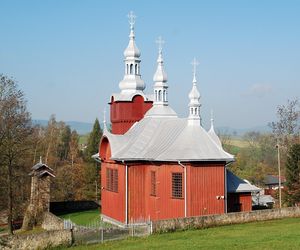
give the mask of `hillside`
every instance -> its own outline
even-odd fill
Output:
[[[91,132],[92,130],[93,125],[94,124],[85,122],[71,121],[65,121],[66,124],[70,126],[72,130],[76,130],[78,134],[83,135]],[[49,120],[33,120],[33,123],[38,125],[45,126],[47,125],[48,121]]]

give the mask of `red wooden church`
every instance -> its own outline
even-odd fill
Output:
[[[134,16],[130,15],[130,28],[129,43],[124,53],[125,59],[125,72],[123,80],[119,83],[120,93],[112,95],[110,101],[110,115],[112,127],[111,132],[105,126],[99,149],[99,160],[101,160],[102,212],[103,219],[123,225],[141,221],[213,214],[220,214],[232,211],[251,211],[251,193],[255,188],[227,171],[227,165],[234,161],[234,156],[224,151],[220,141],[213,128],[213,123],[208,133],[200,124],[200,96],[197,86],[195,67],[195,62],[192,89],[189,94],[189,117],[180,119],[168,103],[168,89],[167,76],[164,70],[162,52],[162,39],[159,40],[159,52],[157,62],[157,68],[153,78],[154,84],[153,95],[144,94],[145,84],[141,78],[140,63],[140,52],[135,44],[134,23]]]

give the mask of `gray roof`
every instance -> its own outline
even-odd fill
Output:
[[[41,172],[37,175],[40,177],[45,176],[43,175],[48,175],[54,177],[55,177],[55,175],[49,171],[45,170]]]
[[[227,170],[227,192],[230,193],[234,193],[253,192],[257,192],[261,190],[257,187],[242,179],[233,174],[231,171]]]
[[[43,163],[40,162],[38,163],[32,167],[32,170],[37,170],[43,168],[50,169],[52,171],[54,170],[52,169],[47,165]]]
[[[264,184],[267,185],[279,185],[279,180],[278,176],[270,175],[266,175],[264,179]],[[281,177],[282,181],[280,182],[284,183],[286,181],[282,178]]]
[[[134,124],[128,132],[123,135],[118,135],[112,134],[106,130],[104,132],[104,137],[107,137],[110,143],[112,155],[111,159],[119,161],[123,160],[132,161],[142,160],[151,161],[184,161],[188,162],[193,161],[222,161],[229,162],[234,161],[234,156],[224,151],[220,146],[215,143],[204,129],[200,125],[196,126],[188,125],[188,119],[167,116],[163,117],[148,116]]]

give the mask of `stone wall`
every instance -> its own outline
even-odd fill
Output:
[[[267,210],[260,210],[248,212],[232,213],[217,215],[203,216],[195,217],[179,218],[175,219],[163,220],[153,222],[152,227],[152,232],[154,233],[171,232],[169,231],[192,229],[205,228],[223,225],[235,224],[251,222],[256,221],[260,221],[276,219],[284,218],[289,217],[300,217],[300,207],[290,207],[292,208],[287,208]]]
[[[42,224],[42,228],[48,231],[51,230],[60,230],[64,229],[64,224],[63,219],[60,218],[49,212],[45,212],[47,213],[44,213]]]
[[[72,244],[72,235],[71,231],[67,230],[58,230],[56,231],[48,231],[39,233],[24,235],[16,235],[7,237],[2,239],[2,242],[0,242],[0,248],[4,250],[17,249],[23,249],[30,250],[43,249],[51,247],[54,247],[62,245],[69,246]]]

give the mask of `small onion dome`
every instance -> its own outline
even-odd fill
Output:
[[[158,64],[157,69],[154,75],[153,80],[153,81],[157,83],[160,82],[165,82],[163,83],[167,82],[167,75],[165,71],[164,72],[163,64],[162,51],[160,51],[159,54],[157,61]]]
[[[192,89],[189,94],[189,98],[191,101],[191,103],[199,103],[199,100],[201,96],[197,88],[196,83],[197,82],[195,76],[194,77],[193,81],[193,85]]]
[[[132,29],[129,36],[130,38],[129,43],[127,47],[124,52],[124,56],[127,58],[128,57],[140,57],[141,54],[139,49],[137,47],[135,43],[134,34],[133,30]]]

